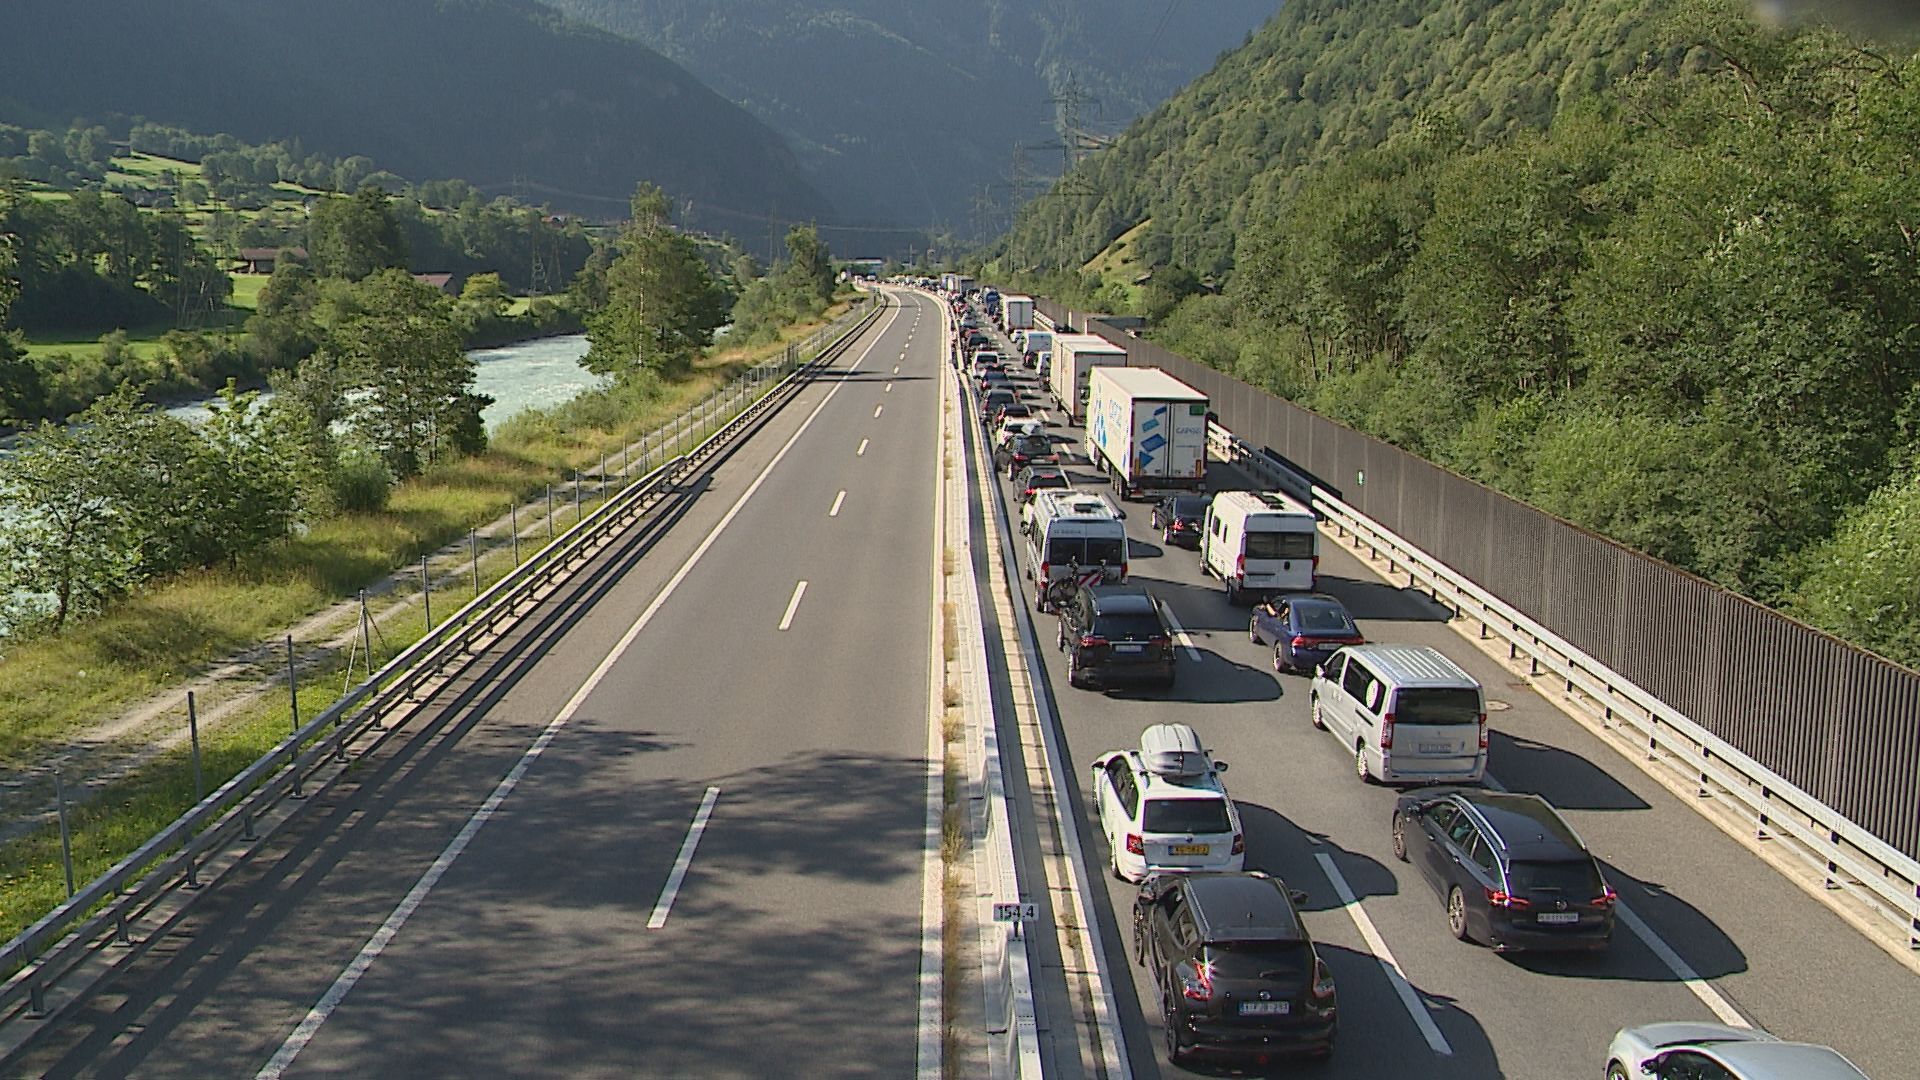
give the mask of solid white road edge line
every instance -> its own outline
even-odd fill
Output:
[[[1729,1000],[1703,978],[1639,916],[1623,901],[1615,900],[1616,917],[1655,954],[1674,976],[1723,1023],[1733,1027],[1748,1028],[1753,1026]],[[1483,774],[1483,785],[1493,790],[1504,792],[1510,790],[1490,774]]]
[[[934,430],[933,539],[930,561],[930,592],[928,696],[928,745],[926,765],[927,803],[923,831],[920,971],[918,976],[917,1051],[917,1080],[941,1080],[944,1074],[943,1013],[944,991],[944,871],[941,845],[943,836],[945,747],[944,726],[944,654],[938,637],[944,616],[943,559],[945,538],[943,450],[945,434],[945,403],[936,403],[937,419]],[[921,307],[916,301],[916,323]]]
[[[424,900],[528,770],[593,691],[807,429],[844,383],[835,384],[638,618],[466,823],[334,982],[256,1075],[256,1080],[279,1080]],[[849,367],[849,372],[857,370],[873,347],[871,343]],[[875,342],[900,314],[896,308]]]
[[[809,583],[805,580],[800,579],[778,626],[779,631],[787,631],[791,626],[798,607]]]
[[[829,512],[829,517],[837,517],[839,514],[847,494],[846,490],[841,490],[836,497]]]
[[[1184,648],[1190,659],[1199,662],[1203,659],[1193,643],[1191,637],[1169,606],[1164,609],[1170,625],[1174,632],[1176,638]]]
[[[697,810],[660,896],[648,920],[647,928],[660,929],[665,925],[720,792],[719,787],[711,786],[706,789],[702,802]]]
[[[1314,857],[1333,886],[1341,902],[1402,1002],[1432,1050],[1439,1055],[1452,1056],[1452,1048],[1429,1014],[1423,1001],[1405,978],[1386,943],[1360,904],[1331,856],[1325,853],[1316,853]]]

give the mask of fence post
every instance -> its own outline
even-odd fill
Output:
[[[300,729],[300,720],[297,691],[297,677],[293,638],[289,633],[285,638],[290,697],[291,731],[296,737]],[[293,780],[291,797],[298,799],[303,797],[297,763],[299,746],[297,738],[289,740],[289,765],[293,772]]]
[[[583,515],[581,500],[581,473],[577,468],[574,473],[573,500],[576,511],[576,524],[580,521]]]
[[[196,806],[204,797],[204,785],[201,747],[198,728],[196,699],[194,691],[188,690],[187,695],[187,703],[189,716],[190,742]]]
[[[370,680],[376,669],[372,656],[373,640],[373,627],[365,595],[365,589],[360,589],[359,595],[361,628]],[[370,710],[369,729],[375,731],[383,731],[385,727],[377,710]]]
[[[428,556],[423,555],[421,562],[421,575],[423,598],[423,607],[425,615],[425,632],[430,633],[433,628],[433,622],[431,614],[431,598],[429,565]]]
[[[56,790],[57,815],[61,844],[67,897],[71,898],[76,893],[67,807],[62,774],[56,766],[53,772]]]
[[[477,531],[470,527],[469,534],[470,560],[474,595],[476,599],[480,593],[480,576],[478,566],[477,543]]]
[[[510,527],[512,531],[512,540],[513,556],[515,567],[519,566],[521,561],[520,550],[520,538],[517,523],[517,500],[510,503]]]

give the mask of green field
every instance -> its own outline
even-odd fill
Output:
[[[85,339],[63,334],[28,335],[27,356],[41,356],[53,354],[63,354],[79,358],[97,358],[104,352],[104,346],[100,336]],[[161,327],[128,332],[127,350],[131,355],[141,358],[153,358],[164,354],[165,350],[161,338],[167,328]]]

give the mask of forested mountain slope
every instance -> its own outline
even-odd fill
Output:
[[[130,0],[11,0],[0,6],[0,42],[5,42],[0,114],[25,125],[63,128],[77,116],[96,121],[132,116],[261,143],[295,137],[326,156],[369,155],[383,168],[414,180],[458,176],[494,193],[510,193],[612,218],[622,214],[638,180],[649,179],[693,204],[692,222],[712,229],[758,225],[729,220],[723,208],[771,209],[794,218],[828,215],[832,205],[804,176],[781,137],[661,56],[635,42],[571,23],[533,0],[181,0],[162,5]]]
[[[1276,24],[1029,211],[989,275],[1056,269],[1036,286],[1100,308],[1144,307],[1162,342],[1614,539],[1785,610],[1890,657],[1920,666],[1920,220],[1920,56],[1910,42],[1869,40],[1811,22],[1763,23],[1748,0],[1648,0],[1644,3],[1295,0]],[[1137,227],[1127,280],[1089,280],[1078,261]],[[1195,271],[1220,275],[1224,291],[1204,295]]]
[[[1078,93],[1081,127],[1109,135],[1207,68],[1223,49],[1237,47],[1280,6],[1277,0],[952,0],[934,5],[868,0],[547,0],[554,8],[656,47],[790,137],[811,170],[837,194],[848,217],[997,233],[1009,221],[1016,144],[1028,147],[1022,194],[1030,196],[1060,169],[1059,103],[1049,99]]]
[[[1427,110],[1459,124],[1470,142],[1483,145],[1521,127],[1543,128],[1561,104],[1669,57],[1656,48],[1653,28],[1668,0],[1290,0],[1250,42],[1130,128],[1111,150],[1085,162],[1068,181],[1024,209],[1007,242],[1008,262],[1017,266],[1079,265],[1140,221],[1153,220],[1141,242],[1160,257],[1204,275],[1221,273],[1232,265],[1234,238],[1251,217],[1270,212],[1304,169],[1377,144]]]

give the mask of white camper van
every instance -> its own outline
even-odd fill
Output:
[[[1047,595],[1050,585],[1076,578],[1090,584],[1123,582],[1127,574],[1127,540],[1124,525],[1112,504],[1102,495],[1070,490],[1040,491],[1026,510],[1027,556],[1039,610],[1049,610]]]
[[[1230,603],[1274,593],[1313,591],[1317,575],[1318,535],[1313,511],[1279,493],[1223,492],[1214,497],[1203,521],[1199,549],[1204,571],[1222,579]]]

